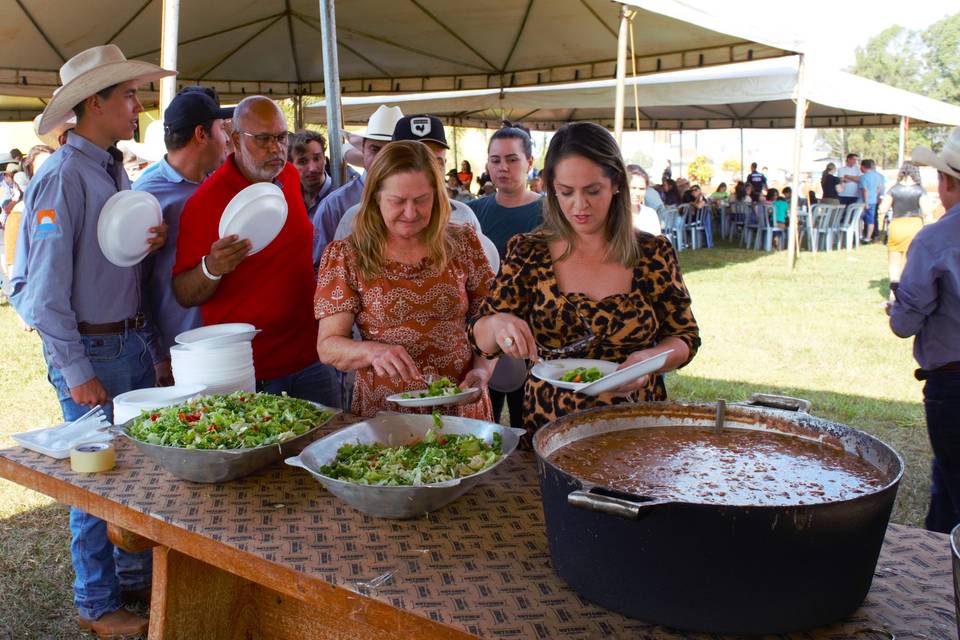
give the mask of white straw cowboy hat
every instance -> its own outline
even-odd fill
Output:
[[[397,122],[404,117],[400,107],[389,107],[382,105],[370,116],[367,126],[365,130],[356,134],[364,138],[388,142],[392,140],[392,136]]]
[[[43,134],[39,134],[39,125],[42,114],[35,116],[33,123],[34,132],[38,139],[44,144],[56,150],[60,146],[59,139],[62,134],[76,125],[76,116],[72,115],[65,121],[54,126],[47,132]]]
[[[166,152],[166,148],[164,140],[164,121],[156,120],[147,125],[143,138],[143,142],[138,142],[134,140],[126,140],[117,142],[117,147],[122,151],[128,152],[144,160],[151,162],[157,162],[162,159]]]
[[[113,85],[137,79],[143,83],[155,81],[167,76],[176,75],[176,71],[169,71],[150,63],[136,60],[127,60],[121,50],[115,45],[110,44],[91,48],[75,55],[60,68],[60,75],[62,86],[57,89],[41,115],[37,130],[38,135],[44,135],[66,120],[71,114],[73,107],[100,91]]]
[[[914,163],[931,166],[944,173],[960,179],[960,126],[952,130],[947,140],[944,144],[939,154],[934,153],[931,149],[924,147],[919,147],[913,150],[911,157]]]

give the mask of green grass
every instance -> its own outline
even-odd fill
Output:
[[[813,414],[871,432],[895,448],[906,459],[907,467],[893,515],[894,522],[921,526],[928,500],[930,451],[923,414],[921,384],[913,378],[912,341],[896,338],[889,329],[883,305],[887,295],[886,247],[873,245],[854,252],[803,253],[793,274],[787,273],[785,253],[765,254],[726,246],[718,250],[685,251],[679,255],[701,332],[702,346],[693,363],[667,379],[670,398],[708,401],[746,399],[754,390],[785,394],[810,399]]]
[[[898,450],[907,462],[907,471],[900,488],[893,521],[920,526],[927,504],[930,453],[924,426],[920,384],[912,378],[911,343],[891,335],[882,307],[886,294],[886,254],[883,246],[866,246],[855,253],[803,254],[795,272],[788,276],[784,254],[765,254],[724,246],[717,249],[682,252],[681,259],[704,344],[692,364],[667,378],[671,398],[704,401],[745,399],[756,390],[804,397],[813,403],[812,413],[874,433]],[[0,479],[0,638],[90,638],[75,627],[66,509],[43,496]],[[0,447],[11,446],[10,433],[59,422],[59,407],[45,376],[37,334],[22,331],[9,305],[1,305],[0,320]]]

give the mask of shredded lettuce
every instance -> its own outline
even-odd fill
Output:
[[[333,412],[320,409],[305,400],[269,394],[238,391],[228,395],[202,396],[190,401],[165,408],[142,412],[131,424],[128,431],[133,438],[150,444],[193,449],[230,449],[249,448],[278,443],[301,435],[332,417]]]
[[[442,377],[429,383],[428,387],[425,391],[406,392],[401,394],[402,399],[417,399],[421,398],[449,396],[459,394],[463,391],[455,382],[446,377]]]
[[[561,376],[560,380],[567,382],[583,383],[599,380],[604,374],[596,367],[585,368],[579,367],[566,372]]]
[[[449,480],[479,472],[497,462],[502,454],[502,439],[500,433],[494,433],[492,445],[473,435],[448,435],[437,432],[443,425],[436,410],[433,415],[434,426],[429,429],[422,440],[404,446],[392,447],[380,443],[368,444],[344,444],[338,449],[336,457],[331,463],[320,468],[320,473],[332,478],[367,485],[406,486],[427,484]]]

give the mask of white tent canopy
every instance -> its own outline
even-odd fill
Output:
[[[336,3],[336,15],[340,80],[343,94],[478,89],[506,86],[525,86],[614,77],[620,4],[606,0],[473,0],[464,4],[441,0],[351,0]],[[318,0],[236,0],[227,7],[213,2],[182,0],[179,9],[178,84],[202,83],[216,87],[224,96],[234,98],[258,92],[278,96],[323,94],[323,63]],[[0,44],[0,95],[48,98],[58,83],[57,71],[66,59],[89,46],[117,43],[129,57],[160,63],[162,0],[86,0],[77,3],[58,0],[0,0],[5,29]],[[640,74],[772,57],[800,51],[799,41],[784,35],[782,29],[753,28],[719,3],[706,3],[698,9],[681,0],[625,0],[635,10],[636,62]]]
[[[627,78],[625,129],[793,128],[799,63],[795,56]],[[400,95],[346,96],[341,99],[345,123],[363,124],[379,104],[399,105],[405,113],[432,113],[451,123],[465,126],[498,127],[502,119],[522,122],[531,128],[552,129],[567,121],[589,120],[613,127],[615,81],[609,79],[535,87],[436,92]],[[828,67],[808,57],[805,82],[808,104],[805,127],[896,126],[902,116],[910,117],[912,125],[960,125],[960,108]],[[323,101],[305,110],[307,122],[322,122],[325,116]],[[639,128],[635,119],[633,86],[637,86],[640,110]]]

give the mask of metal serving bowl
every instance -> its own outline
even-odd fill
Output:
[[[299,452],[317,437],[321,427],[341,411],[314,403],[319,409],[330,412],[331,416],[305,433],[280,443],[251,448],[233,449],[192,449],[150,444],[137,440],[128,433],[135,418],[115,427],[111,431],[127,438],[141,451],[174,476],[189,481],[201,483],[222,483],[242,477]]]
[[[454,501],[478,483],[484,475],[504,461],[515,449],[524,431],[474,419],[448,416],[443,417],[443,434],[472,434],[490,443],[495,433],[500,433],[502,441],[502,456],[496,463],[477,473],[447,481],[423,485],[407,486],[388,486],[366,485],[334,479],[320,473],[320,468],[334,460],[340,447],[345,444],[362,444],[381,443],[398,446],[423,438],[433,423],[433,416],[412,414],[381,414],[369,420],[352,425],[327,436],[306,447],[299,456],[288,458],[285,463],[306,469],[330,492],[363,513],[378,517],[398,519],[412,518],[441,508]]]

